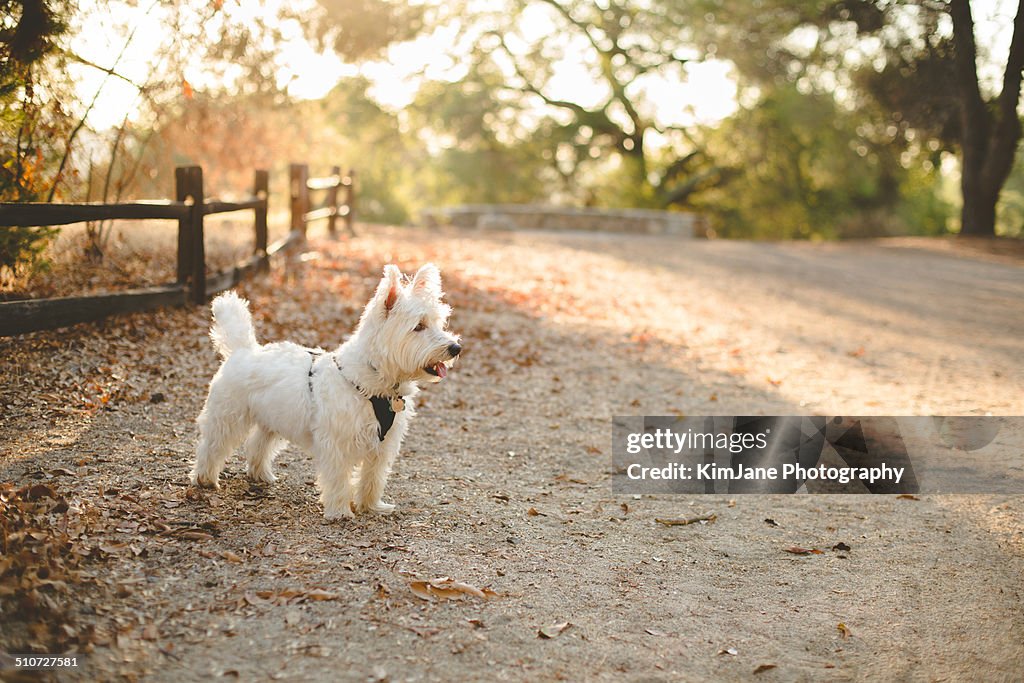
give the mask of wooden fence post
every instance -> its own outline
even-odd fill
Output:
[[[309,193],[307,184],[309,175],[307,164],[290,164],[290,173],[291,219],[290,230],[300,230],[304,240],[307,233],[307,226],[305,215],[309,210]]]
[[[333,185],[328,189],[326,202],[326,206],[332,208],[332,212],[328,218],[328,233],[333,238],[337,238],[336,223],[337,215],[339,208],[338,203],[339,185],[343,182],[340,165],[331,167],[331,175],[337,179],[337,184]]]
[[[178,284],[186,284],[191,272],[191,235],[189,218],[179,218],[178,223],[177,269],[176,280]],[[175,167],[175,200],[182,203],[189,198],[189,180],[188,167]]]
[[[202,168],[198,166],[177,167],[175,171],[177,200],[190,205],[190,211],[188,217],[179,220],[178,257],[178,282],[183,283],[186,279],[190,279],[190,297],[193,303],[200,305],[205,304],[206,296],[206,284],[204,234],[204,193]]]
[[[356,203],[355,180],[356,173],[354,169],[350,169],[346,181],[346,201],[347,210],[345,214],[345,222],[346,228],[351,236],[357,236],[354,229],[355,207]]]
[[[265,257],[268,247],[268,207],[267,203],[269,192],[269,173],[265,170],[255,170],[253,195],[257,198],[263,200],[264,204],[254,210],[255,245],[254,253]]]

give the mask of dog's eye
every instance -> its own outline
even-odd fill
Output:
[[[419,332],[424,330],[425,328],[426,330],[426,325],[422,322],[420,322],[414,329],[415,332]]]

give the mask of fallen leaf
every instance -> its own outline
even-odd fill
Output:
[[[36,484],[28,488],[27,493],[24,497],[30,500],[37,500],[44,497],[55,499],[58,497],[53,488],[45,484]]]
[[[897,499],[913,500],[917,501],[921,499],[916,496],[911,494],[901,494],[897,496]]]
[[[735,656],[738,654],[738,650],[733,647],[730,647],[719,650],[718,655],[728,654],[727,655]]]
[[[644,630],[649,635],[657,637],[667,637],[669,634],[665,632],[654,629],[648,628]]]
[[[538,629],[538,637],[542,639],[552,639],[558,636],[566,630],[572,625],[570,622],[563,622],[544,626]]]
[[[339,594],[320,589],[313,589],[305,593],[305,596],[314,601],[326,601],[339,599]]]
[[[852,633],[845,623],[840,622],[837,626],[837,629],[841,635],[842,639],[846,639],[850,637]]]
[[[785,552],[798,555],[824,554],[820,549],[812,549],[804,548],[797,546],[792,546],[784,549]]]
[[[691,518],[677,519],[670,519],[656,518],[655,521],[660,524],[667,526],[679,526],[705,522],[706,523],[714,522],[717,518],[717,514],[710,514]]]
[[[245,601],[252,606],[260,606],[268,604],[266,600],[258,596],[254,593],[245,593],[243,597]]]
[[[222,552],[223,559],[233,563],[240,563],[244,561],[240,556],[230,551],[226,550]]]
[[[754,675],[773,669],[778,666],[774,664],[760,664],[753,672]]]
[[[767,518],[763,521],[767,524],[772,527],[778,527],[779,525],[774,519],[770,518]]]
[[[839,542],[832,547],[832,550],[842,552],[847,552],[851,550],[850,546],[843,542]]]
[[[480,589],[467,583],[455,581],[447,576],[429,581],[416,580],[409,583],[410,590],[419,598],[427,600],[460,600],[468,596],[484,600],[500,597],[498,593],[488,588]]]
[[[425,581],[415,581],[410,582],[409,586],[414,595],[425,600],[433,600],[435,597],[428,588],[429,584]]]

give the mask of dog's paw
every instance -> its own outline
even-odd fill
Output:
[[[268,484],[272,484],[277,481],[277,477],[268,469],[266,470],[249,470],[247,474],[250,479],[257,482],[262,482]]]
[[[379,514],[391,514],[397,507],[393,504],[386,503],[382,501],[367,506],[366,510]]]
[[[341,520],[354,519],[355,515],[350,505],[348,504],[334,508],[325,509],[324,515],[325,519],[330,521]]]
[[[209,475],[201,474],[194,472],[190,476],[190,480],[193,485],[205,488],[212,488],[220,491],[219,476],[210,477]]]

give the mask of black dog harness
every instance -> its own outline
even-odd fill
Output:
[[[405,409],[405,398],[400,396],[393,397],[378,395],[370,395],[359,386],[346,377],[339,363],[337,356],[332,355],[332,359],[339,372],[357,391],[361,395],[369,400],[373,409],[375,417],[378,423],[378,438],[383,441],[394,422],[397,413]],[[308,382],[310,393],[313,393],[313,384],[314,366],[316,359],[325,352],[319,350],[307,350],[312,357],[308,375]]]

